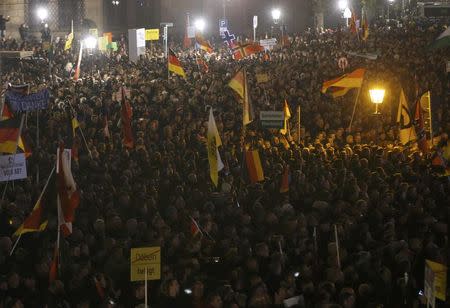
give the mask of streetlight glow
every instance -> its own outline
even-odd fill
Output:
[[[274,9],[271,11],[272,17],[275,20],[273,21],[277,21],[279,20],[281,16],[281,12],[280,9],[276,9],[278,8]]]
[[[83,45],[88,49],[92,49],[96,48],[97,44],[97,38],[96,38],[92,36],[87,36],[84,40]]]
[[[46,8],[42,7],[41,7],[39,8],[38,8],[36,12],[38,17],[39,18],[40,18],[42,22],[46,19],[47,19],[48,15],[48,10]]]
[[[198,18],[200,19],[195,20],[194,25],[196,29],[200,32],[203,32],[204,28],[205,30],[206,23],[204,19],[202,18]]]
[[[374,89],[370,89],[369,92],[372,103],[375,104],[375,113],[373,114],[380,114],[378,110],[378,105],[382,103],[384,98],[385,93],[385,89],[375,88]]]
[[[348,1],[346,0],[339,0],[338,5],[339,9],[342,10],[346,10],[344,9],[348,8]]]

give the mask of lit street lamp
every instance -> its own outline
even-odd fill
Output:
[[[206,25],[205,20],[202,18],[198,18],[200,19],[195,20],[194,24],[195,28],[198,32],[203,33],[204,30]]]
[[[95,49],[97,45],[97,38],[96,38],[92,36],[87,36],[84,40],[83,45],[85,48],[90,49]]]
[[[279,20],[281,16],[281,11],[278,9],[273,9],[271,12],[271,14],[275,24],[278,24]]]
[[[372,103],[375,104],[375,113],[373,114],[379,115],[380,113],[378,110],[378,105],[382,103],[383,103],[384,96],[385,94],[385,89],[375,88],[374,89],[370,89],[369,92]]]
[[[341,11],[344,11],[347,7],[348,9],[348,4],[347,0],[341,0],[338,2],[338,6]]]
[[[37,9],[36,13],[38,17],[39,19],[40,17],[42,24],[44,21],[44,20],[48,18],[48,10],[46,8],[42,7],[41,7]]]

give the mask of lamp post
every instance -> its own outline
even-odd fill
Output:
[[[279,22],[281,17],[281,10],[277,8],[276,8],[272,10],[271,13],[273,20],[274,24],[277,25],[278,25]],[[283,40],[284,32],[283,26],[281,24],[281,41]]]
[[[378,110],[378,105],[382,103],[383,103],[384,96],[385,94],[385,90],[380,88],[373,88],[375,89],[370,89],[369,92],[372,103],[375,104],[375,110],[374,114],[377,115],[381,114]]]
[[[387,11],[387,18],[389,21],[390,17],[390,7],[394,2],[396,0],[388,0]]]
[[[196,31],[200,32],[198,33],[203,33],[204,30],[206,26],[206,23],[204,19],[202,18],[197,18],[199,19],[195,20],[194,24]]]
[[[36,12],[36,13],[38,17],[41,21],[41,23],[45,23],[44,22],[48,17],[48,11],[47,9],[43,7],[39,7]]]

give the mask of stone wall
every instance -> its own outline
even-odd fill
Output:
[[[24,0],[0,0],[0,15],[6,16],[10,16],[10,21],[6,23],[6,36],[20,37],[18,30],[19,26],[24,22],[25,18],[25,7]]]

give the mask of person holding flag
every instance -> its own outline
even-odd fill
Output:
[[[176,56],[172,49],[169,49],[168,64],[168,71],[171,72],[175,73],[175,74],[180,76],[184,78],[186,78],[186,75],[184,70],[179,60]]]
[[[211,180],[217,189],[218,183],[218,172],[224,168],[224,165],[221,159],[220,154],[217,148],[222,145],[221,139],[219,135],[213,114],[213,110],[210,106],[210,111],[209,115],[207,135],[207,148],[208,158],[210,169],[210,176]]]

